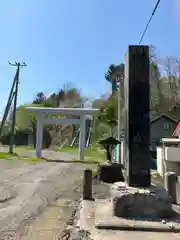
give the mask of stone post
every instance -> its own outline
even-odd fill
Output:
[[[125,139],[124,144],[125,152],[126,178],[127,183],[129,186],[146,187],[151,184],[150,169],[150,132],[149,109],[149,94],[150,90],[149,85],[149,46],[137,46],[129,46],[126,56],[125,67],[124,94],[125,121]]]
[[[83,187],[83,199],[86,200],[92,200],[92,170],[88,169],[85,169],[84,172]]]
[[[177,203],[176,186],[176,181],[177,177],[175,173],[173,172],[166,172],[165,175],[165,183],[164,181],[165,186],[164,186],[168,193],[171,198],[172,203],[175,204]]]

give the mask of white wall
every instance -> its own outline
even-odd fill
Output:
[[[176,147],[165,147],[164,152],[162,147],[157,147],[157,170],[161,177],[164,177],[165,171],[170,171],[175,172],[177,176],[180,176],[180,148]],[[166,170],[165,168],[166,165]]]
[[[160,175],[162,178],[164,175],[164,170],[163,155],[163,148],[161,147],[157,147],[157,171]]]
[[[165,160],[173,162],[180,162],[180,148],[178,147],[165,147]]]

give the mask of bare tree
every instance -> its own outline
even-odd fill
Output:
[[[167,80],[169,85],[168,94],[171,98],[172,99],[176,102],[179,89],[178,85],[180,84],[177,81],[177,73],[178,69],[177,60],[175,57],[166,57],[164,63],[164,67],[166,75]]]

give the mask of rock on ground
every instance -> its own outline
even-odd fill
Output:
[[[155,218],[168,217],[172,216],[173,211],[172,210],[172,204],[167,192],[163,188],[153,185],[149,186],[151,187],[143,188],[130,187],[126,183],[120,182],[118,182],[113,184],[111,189],[112,201],[115,216],[122,217],[138,217],[142,218],[146,217],[151,218]]]

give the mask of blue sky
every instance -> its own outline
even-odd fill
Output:
[[[26,103],[32,100],[35,95],[39,90],[48,93],[55,91],[65,83],[71,83],[80,89],[85,95],[97,97],[102,93],[108,91],[110,86],[104,79],[104,73],[107,71],[109,64],[122,62],[128,45],[133,44],[137,44],[140,37],[155,4],[157,0],[58,0],[5,0],[1,1],[0,14],[0,80],[1,84],[0,101],[0,112],[4,108],[12,82],[15,69],[8,65],[8,61],[25,61],[28,67],[21,69],[20,80],[20,88],[18,100],[19,104]],[[152,44],[156,46],[158,54],[163,56],[170,55],[179,55],[180,51],[180,0],[165,0],[160,2],[160,6],[152,22],[144,39],[143,44]]]

